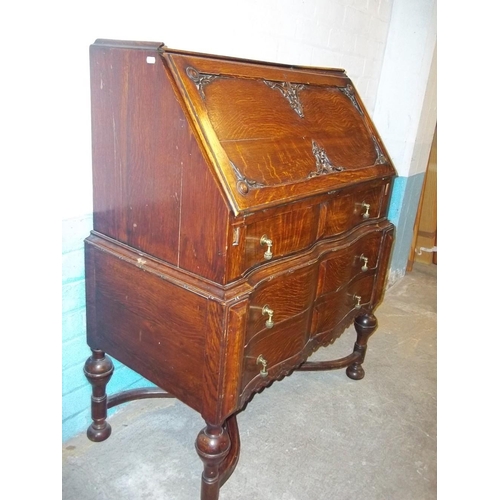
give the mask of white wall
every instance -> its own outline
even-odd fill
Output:
[[[437,116],[436,47],[437,32],[436,21],[436,0],[394,0],[391,22],[373,119],[395,165],[400,176],[405,177],[425,172]]]
[[[296,64],[346,68],[371,113],[374,109],[393,0],[226,0],[173,2],[166,0],[122,1],[90,0],[86,2],[65,2],[41,3],[23,10],[22,3],[17,9],[22,24],[25,28],[12,34],[10,42],[16,49],[11,53],[17,74],[25,83],[12,83],[18,91],[21,87],[25,106],[41,106],[43,116],[35,117],[29,110],[22,118],[17,107],[13,108],[21,135],[26,136],[18,144],[20,166],[29,165],[50,177],[54,188],[62,196],[57,207],[64,219],[92,212],[91,179],[88,47],[96,38],[107,38],[158,41],[174,48]],[[40,176],[40,183],[48,178]]]

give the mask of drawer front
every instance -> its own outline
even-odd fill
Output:
[[[285,272],[257,286],[250,299],[246,338],[247,342],[260,332],[267,331],[271,333],[280,326],[280,324],[302,313],[310,308],[314,299],[314,293],[316,288],[317,274],[316,266],[307,266],[291,272]]]
[[[287,320],[281,323],[274,328],[254,336],[245,348],[243,372],[242,377],[242,390],[240,395],[244,400],[251,393],[272,380],[279,378],[285,373],[282,369],[293,364],[294,358],[299,356],[308,340],[309,318],[309,309],[296,317]]]
[[[371,232],[345,247],[341,248],[332,252],[320,265],[318,283],[317,296],[336,291],[343,287],[353,280],[377,268],[382,238],[382,233],[378,232]]]
[[[294,210],[283,213],[250,224],[246,227],[244,270],[261,263],[300,251],[308,247],[316,240],[319,210],[319,206],[308,207]]]
[[[322,296],[317,300],[314,308],[311,329],[311,336],[314,337],[323,333],[331,330],[351,317],[359,314],[361,308],[365,306],[369,306],[372,298],[375,276],[372,274],[356,280],[352,282],[347,286],[340,289],[335,292]]]
[[[345,232],[367,220],[373,220],[385,215],[385,211],[387,198],[387,194],[389,187],[389,181],[385,182],[374,182],[362,187],[360,186],[355,189],[348,189],[341,191],[333,196],[331,200],[326,203],[326,210],[323,234],[324,237],[338,235]]]

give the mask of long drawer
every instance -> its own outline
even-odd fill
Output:
[[[233,244],[231,250],[235,260],[235,277],[258,265],[292,255],[311,247],[320,240],[343,235],[366,222],[372,221],[385,215],[387,208],[387,197],[390,179],[369,182],[355,189],[346,188],[310,201],[308,204],[294,204],[282,209],[274,209],[247,217],[244,223],[233,227]]]

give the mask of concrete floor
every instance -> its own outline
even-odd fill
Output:
[[[380,329],[371,337],[365,363],[366,377],[359,382],[347,378],[344,370],[325,372],[298,372],[258,394],[238,417],[241,439],[240,461],[234,473],[221,490],[220,500],[428,500],[437,498],[436,443],[436,356],[437,266],[416,263],[413,270],[387,292],[384,303],[376,310]],[[63,500],[198,500],[202,465],[194,448],[194,440],[204,423],[198,414],[177,400],[164,399],[135,401],[125,405],[109,419],[113,429],[111,437],[103,443],[91,443],[83,434],[63,444]],[[351,353],[356,333],[352,326],[336,343],[315,353],[312,359],[330,359]]]

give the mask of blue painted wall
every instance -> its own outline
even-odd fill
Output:
[[[91,389],[83,373],[83,366],[90,353],[86,340],[84,263],[83,241],[89,234],[92,227],[92,215],[87,215],[63,221],[62,232],[63,237],[62,246],[62,343],[62,436],[63,442],[81,432],[85,432],[90,422],[90,401]],[[389,286],[404,276],[413,234],[413,227],[423,181],[424,173],[413,176],[396,178],[389,209],[389,218],[396,226],[396,236],[390,269]],[[150,382],[114,359],[115,371],[107,388],[110,394],[135,387],[152,386]],[[110,410],[110,415],[119,408]]]
[[[396,226],[394,247],[391,259],[389,279],[389,287],[405,275],[413,234],[414,223],[417,211],[425,174],[421,173],[408,177],[397,177],[395,180],[389,209],[388,218]]]
[[[84,260],[83,241],[89,234],[92,227],[92,216],[88,215],[63,221],[62,226],[62,406],[62,438],[63,442],[79,433],[84,432],[91,423],[90,414],[90,404],[91,388],[83,373],[83,366],[90,353],[86,340],[85,299]],[[153,385],[139,375],[115,360],[113,360],[116,369],[108,386],[109,394],[131,388]],[[110,415],[118,409],[111,409]]]

